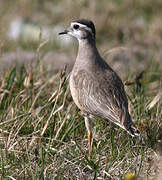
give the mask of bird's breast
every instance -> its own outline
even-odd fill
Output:
[[[81,111],[84,111],[84,109],[79,102],[79,96],[78,87],[77,87],[75,82],[74,79],[73,74],[71,74],[69,83],[70,85],[70,89],[72,97],[75,103]]]

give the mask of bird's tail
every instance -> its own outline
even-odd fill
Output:
[[[125,129],[132,137],[136,136],[140,136],[140,132],[136,126],[135,126],[134,122],[133,122],[131,117],[129,113],[130,112],[128,112],[125,117],[123,123],[123,125]]]
[[[140,136],[140,131],[138,130],[134,124],[134,122],[129,128],[128,130],[127,130],[130,135],[134,137],[135,136]]]

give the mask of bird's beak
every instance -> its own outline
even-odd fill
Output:
[[[68,34],[69,30],[64,30],[64,31],[59,33],[59,35],[61,35]]]

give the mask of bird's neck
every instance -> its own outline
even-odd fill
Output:
[[[80,63],[84,65],[85,65],[95,62],[98,58],[100,56],[96,47],[96,44],[94,40],[91,40],[85,39],[83,40],[79,40],[79,45],[78,52],[76,60],[76,64],[80,64]]]

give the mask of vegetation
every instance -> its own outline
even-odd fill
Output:
[[[14,65],[10,68],[6,68],[1,72],[0,81],[0,175],[1,179],[34,179],[105,179],[109,180],[128,179],[158,179],[162,160],[161,154],[162,150],[162,108],[162,81],[161,28],[162,26],[160,17],[162,4],[161,0],[153,1],[138,0],[130,2],[130,0],[122,1],[103,0],[90,2],[85,0],[80,2],[66,1],[25,1],[21,1],[4,1],[0,2],[0,16],[2,29],[0,31],[0,50],[1,54],[0,61],[3,54],[8,54],[18,49],[21,51],[31,51],[35,53],[34,62],[29,63],[28,67],[22,64],[18,66]],[[12,18],[10,17],[19,15],[30,18],[34,21],[44,25],[57,24],[61,22],[61,24],[68,25],[71,20],[79,16],[93,19],[96,25],[98,34],[97,41],[98,46],[106,59],[110,58],[109,64],[117,70],[124,82],[129,101],[129,106],[131,114],[137,126],[141,132],[141,137],[132,138],[123,130],[115,125],[107,124],[101,119],[94,120],[93,125],[93,145],[92,160],[88,160],[88,143],[87,134],[83,119],[72,99],[69,89],[68,78],[69,76],[66,70],[66,66],[62,65],[62,69],[57,71],[55,67],[47,68],[47,63],[41,60],[50,51],[69,54],[75,54],[72,46],[66,48],[62,48],[54,43],[47,43],[41,40],[41,34],[39,42],[10,41],[5,35],[7,26]],[[108,49],[121,46],[131,49],[131,51],[125,51],[131,56],[123,56],[130,61],[122,61],[123,55],[110,57]],[[66,12],[63,7],[68,7]],[[54,61],[59,61],[59,59],[54,59]]]

